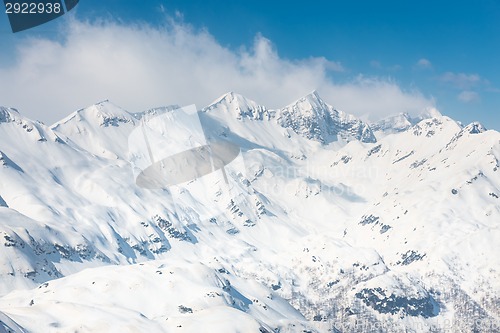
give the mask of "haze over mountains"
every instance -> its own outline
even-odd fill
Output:
[[[315,91],[287,107],[273,111],[236,93],[227,93],[197,113],[207,140],[220,140],[239,146],[243,163],[226,170],[233,188],[228,192],[219,172],[175,187],[150,190],[136,186],[129,157],[129,134],[144,122],[176,110],[166,107],[132,114],[107,101],[85,108],[50,126],[25,118],[12,108],[0,108],[0,328],[0,332],[133,332],[207,331],[214,332],[404,332],[499,332],[500,315],[499,247],[500,200],[500,134],[476,123],[464,126],[432,109],[417,117],[401,114],[370,124],[326,104]]]

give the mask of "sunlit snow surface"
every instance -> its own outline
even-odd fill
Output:
[[[223,96],[198,114],[208,140],[224,140],[240,147],[243,160],[226,174],[237,191],[228,191],[220,175],[216,173],[170,188],[148,189],[137,186],[129,159],[129,135],[145,120],[173,110],[171,106],[133,115],[106,101],[78,111],[50,127],[23,117],[14,109],[0,108],[0,296],[0,332],[301,332],[305,331],[374,332],[465,332],[498,332],[500,315],[500,229],[500,134],[475,123],[465,127],[434,111],[420,117],[396,116],[371,126],[324,103],[316,92],[285,108],[273,111],[232,92]]]

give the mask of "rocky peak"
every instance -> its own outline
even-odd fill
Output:
[[[488,130],[480,123],[478,122],[472,122],[472,123],[466,126],[463,130],[464,132],[468,132],[470,134],[479,134],[484,132]]]
[[[15,119],[20,117],[20,115],[18,111],[16,109],[3,107],[0,106],[0,123],[4,123],[11,122],[15,121]]]
[[[369,126],[350,114],[337,110],[324,102],[316,91],[313,92],[284,108],[279,110],[277,120],[278,124],[283,127],[292,129],[294,132],[307,138],[321,142],[326,144],[341,139],[346,141],[357,140],[365,142],[375,142],[376,140]]]

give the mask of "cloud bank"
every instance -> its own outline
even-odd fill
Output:
[[[260,35],[256,36],[252,47],[233,50],[223,46],[207,31],[194,29],[184,23],[170,22],[162,27],[153,27],[146,25],[125,25],[111,21],[85,22],[73,18],[66,23],[65,35],[55,40],[40,38],[25,39],[17,45],[17,56],[14,65],[0,65],[0,105],[16,107],[25,115],[49,123],[55,122],[73,111],[107,98],[133,113],[153,107],[172,104],[186,105],[195,103],[200,109],[227,91],[235,91],[271,108],[282,107],[316,89],[327,102],[344,111],[373,119],[401,112],[417,113],[434,104],[433,100],[416,91],[404,91],[394,80],[358,75],[343,83],[336,82],[335,75],[346,70],[341,63],[318,57],[303,59],[287,59],[280,56],[270,41]]]

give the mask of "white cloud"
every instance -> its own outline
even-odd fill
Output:
[[[384,116],[392,115],[402,112],[408,112],[414,114],[419,113],[429,107],[434,105],[434,101],[425,97],[418,91],[404,91],[394,82],[387,80],[374,77],[367,77],[360,75],[351,82],[342,84],[330,83],[320,90],[321,95],[330,96],[334,106],[344,111],[368,118],[374,120]]]
[[[457,88],[462,89],[468,89],[483,83],[482,78],[477,74],[470,74],[460,73],[446,72],[438,78],[442,82],[450,84]]]
[[[480,97],[478,93],[473,91],[465,90],[466,91],[462,91],[457,97],[461,102],[468,103],[472,102],[477,101],[481,98]]]
[[[434,104],[432,100],[415,91],[404,91],[394,82],[387,79],[359,77],[342,84],[331,81],[332,72],[344,71],[342,64],[322,57],[294,60],[285,59],[278,54],[269,40],[258,35],[251,48],[241,48],[235,51],[224,47],[205,31],[195,31],[188,26],[174,22],[160,29],[144,25],[125,26],[114,22],[89,23],[73,20],[68,23],[66,34],[62,41],[53,41],[44,38],[25,40],[19,45],[16,63],[8,67],[0,65],[0,105],[17,107],[25,115],[50,123],[62,118],[74,110],[107,98],[130,111],[138,111],[156,106],[172,104],[185,105],[195,103],[199,108],[206,105],[227,91],[236,91],[269,107],[274,108],[286,105],[315,89],[319,90],[326,101],[348,112],[360,115],[370,114],[374,118],[398,112],[417,112]]]
[[[421,69],[428,69],[432,68],[432,64],[428,59],[422,58],[417,61],[416,66]]]
[[[342,64],[338,61],[329,61],[325,59],[325,68],[331,71],[340,72],[345,72],[346,70]]]

